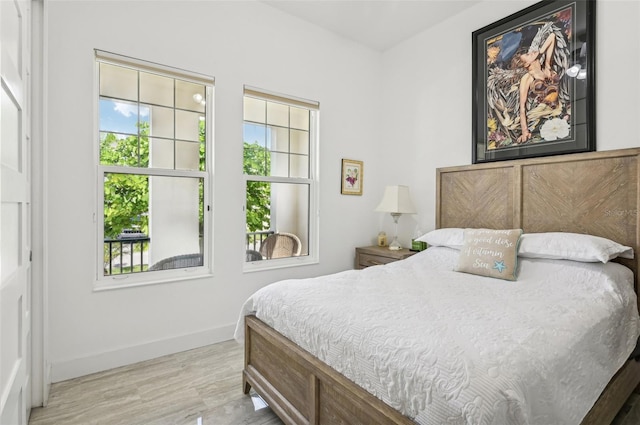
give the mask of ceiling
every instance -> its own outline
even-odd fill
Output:
[[[483,0],[293,0],[263,0],[263,2],[283,11],[379,51],[384,51],[436,24]]]

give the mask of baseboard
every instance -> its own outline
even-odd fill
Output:
[[[141,344],[70,360],[56,361],[51,362],[51,382],[55,383],[82,376],[151,359],[232,339],[236,324],[231,324],[225,326],[194,333]]]

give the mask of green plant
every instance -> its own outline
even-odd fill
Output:
[[[125,229],[134,228],[144,233],[148,233],[149,183],[148,176],[141,175],[114,173],[106,173],[104,179],[104,239],[114,239]],[[149,160],[148,123],[142,123],[140,130],[140,136],[117,137],[114,133],[107,133],[100,142],[100,160],[103,165],[116,165],[130,167],[147,167]]]
[[[254,232],[270,229],[271,184],[267,182],[253,181],[247,181],[246,192],[246,227],[248,232]],[[249,143],[244,141],[244,147],[243,170],[246,175],[255,175],[266,176],[270,175],[270,155],[267,148],[258,144],[257,142]]]

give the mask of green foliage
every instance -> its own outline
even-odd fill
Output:
[[[104,178],[104,239],[114,239],[125,229],[137,229],[144,233],[148,233],[149,183],[148,177],[143,175],[107,173]],[[149,160],[148,123],[141,124],[141,137],[129,136],[125,138],[117,138],[113,133],[108,133],[102,137],[100,148],[100,160],[103,165],[116,165],[132,167],[147,167]]]
[[[128,174],[107,173],[104,180],[104,239],[115,239],[125,229],[134,228],[148,235],[149,183],[149,176]],[[100,160],[103,165],[111,165],[147,168],[149,163],[148,123],[141,123],[140,128],[140,136],[119,137],[112,133],[103,134],[100,144]],[[270,216],[271,184],[263,182],[249,181],[247,185],[246,213],[247,231],[252,232],[270,229]],[[266,176],[270,175],[270,157],[268,149],[256,143],[245,142],[243,168],[245,174]],[[200,171],[206,170],[205,155],[206,142],[205,135],[205,122],[200,121]],[[203,232],[204,214],[204,202],[199,202],[200,228]],[[203,180],[200,180],[199,190],[200,200],[204,199],[204,189]]]
[[[270,216],[271,186],[269,182],[247,181],[246,193],[246,227],[248,232],[254,232],[270,229]],[[251,143],[244,142],[244,153],[243,170],[246,175],[255,175],[266,176],[270,175],[270,158],[269,151],[264,147],[255,142]]]
[[[146,234],[148,231],[148,208],[149,200],[148,177],[143,175],[134,175],[110,173],[105,175],[104,188],[104,205],[105,239],[111,239],[115,238],[125,229],[137,229]]]

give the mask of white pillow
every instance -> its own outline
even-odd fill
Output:
[[[518,256],[530,258],[563,259],[585,262],[600,262],[605,263],[617,257],[630,259],[634,258],[633,248],[622,245],[608,239],[591,235],[561,232],[549,232],[545,233],[533,233],[523,234],[520,241]]]
[[[464,229],[460,228],[442,228],[431,231],[416,239],[418,241],[425,242],[430,246],[443,246],[460,250],[464,243]]]

